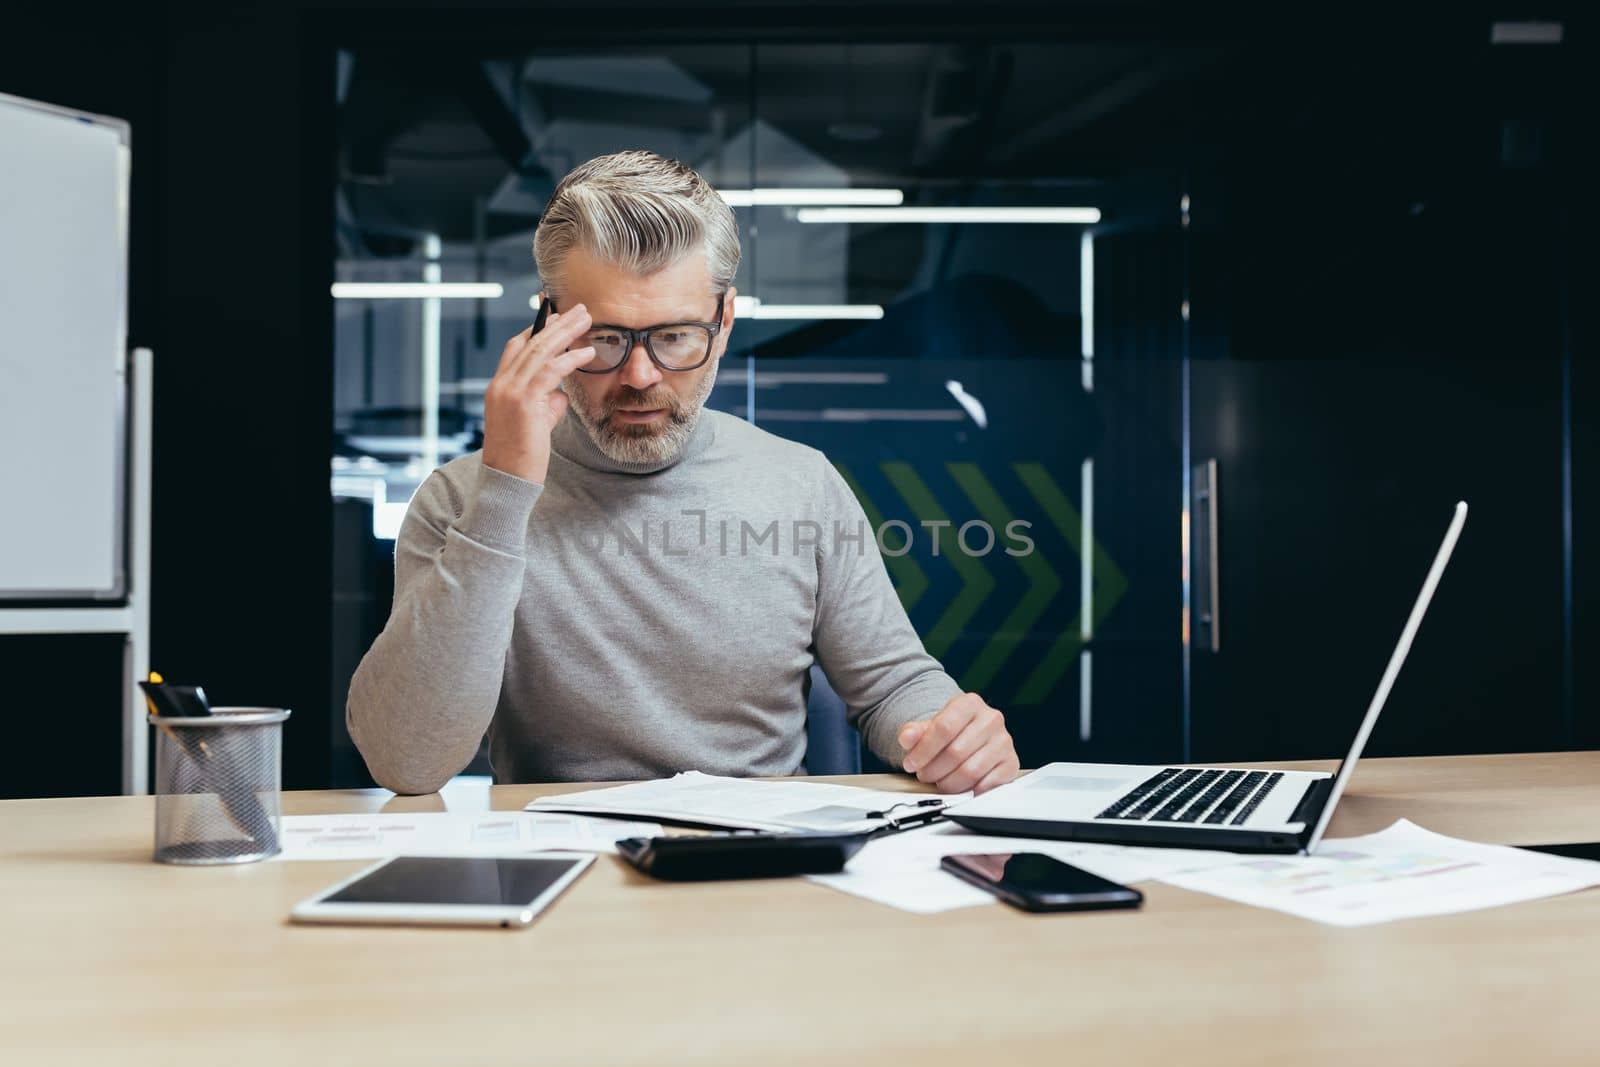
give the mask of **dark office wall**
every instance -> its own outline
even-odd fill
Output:
[[[1370,697],[1458,498],[1472,505],[1466,530],[1373,741],[1374,753],[1437,754],[1567,747],[1562,698],[1559,374],[1555,359],[1524,360],[1512,376],[1494,361],[1463,360],[1444,367],[1371,357],[1197,364],[1195,400],[1230,420],[1223,432],[1196,432],[1196,455],[1217,457],[1221,474],[1222,650],[1194,652],[1193,712],[1196,759],[1327,757],[1343,749]]]
[[[288,705],[296,710],[286,737],[286,782],[306,786],[324,782],[328,613],[329,316],[325,291],[332,270],[324,192],[307,197],[306,153],[317,153],[332,87],[306,75],[301,19],[291,10],[121,8],[107,11],[37,10],[9,17],[0,41],[0,91],[126,118],[133,126],[130,341],[155,350],[152,664],[169,677],[204,684],[214,703]],[[6,645],[7,675],[46,673],[63,680],[77,678],[96,644],[67,638]],[[59,711],[97,716],[85,732],[121,738],[115,713],[62,685]],[[56,792],[115,792],[98,761],[94,770],[55,766]]]
[[[1600,579],[1592,551],[1578,553],[1574,560],[1574,584],[1572,669],[1569,675],[1576,747],[1589,749],[1600,748],[1600,681],[1593,666],[1595,649],[1600,646]],[[1593,363],[1585,362],[1575,368],[1582,388],[1575,392],[1575,398],[1584,408],[1584,426],[1577,440],[1573,469],[1593,471],[1600,462],[1600,435],[1594,431],[1600,420],[1600,377]],[[1573,518],[1574,529],[1585,531],[1591,545],[1600,515],[1594,492],[1577,495]]]
[[[156,508],[168,515],[157,551],[156,653],[170,674],[210,680],[213,699],[227,703],[287,705],[302,718],[286,730],[286,783],[317,786],[327,781],[326,686],[330,572],[328,463],[331,441],[331,310],[327,292],[333,269],[327,193],[331,120],[326,104],[333,91],[332,67],[308,52],[306,30],[293,14],[263,10],[178,18],[168,31],[163,100],[168,131],[163,217],[188,220],[162,233],[163,271],[170,287],[157,361],[176,364],[158,387]]]
[[[150,238],[159,229],[161,97],[158,29],[124,11],[108,11],[97,32],[86,32],[72,19],[7,13],[7,27],[0,35],[0,92],[116,115],[133,123],[137,164],[131,176],[133,202],[140,205],[130,238],[131,328],[135,343],[149,343],[163,291],[158,244]],[[7,680],[11,727],[0,749],[0,797],[118,793],[122,744],[121,639],[110,635],[0,636],[0,676]],[[2,501],[0,512],[4,522],[27,521],[20,501]],[[3,462],[25,461],[25,457],[7,456]]]
[[[1221,485],[1221,651],[1194,650],[1192,706],[1196,758],[1331,756],[1341,751],[1369,699],[1457,498],[1472,505],[1463,538],[1371,744],[1376,754],[1554,749],[1585,743],[1593,711],[1565,680],[1588,681],[1582,642],[1567,651],[1566,599],[1586,591],[1565,581],[1564,407],[1570,404],[1577,511],[1570,542],[1579,576],[1598,542],[1593,521],[1593,383],[1574,324],[1586,310],[1565,295],[1586,290],[1575,231],[1593,228],[1592,175],[1582,84],[1590,79],[1582,34],[1559,49],[1497,49],[1482,35],[1441,32],[1374,42],[1327,42],[1314,52],[1242,55],[1230,73],[1237,102],[1197,145],[1193,442],[1194,460],[1218,459]],[[1250,101],[1247,80],[1278,87],[1272,99]],[[1360,81],[1339,78],[1353,55],[1362,56]],[[1563,361],[1581,361],[1569,383]]]
[[[1591,213],[1579,220],[1568,235],[1567,256],[1572,266],[1572,281],[1564,295],[1570,314],[1563,344],[1569,381],[1571,444],[1570,465],[1565,473],[1571,500],[1567,521],[1575,548],[1571,560],[1570,641],[1564,682],[1569,689],[1575,748],[1600,748],[1600,656],[1600,561],[1600,476],[1600,360],[1596,360],[1596,324],[1600,309],[1580,294],[1595,291],[1597,270],[1590,251],[1600,239],[1600,222]]]

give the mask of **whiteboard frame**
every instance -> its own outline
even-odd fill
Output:
[[[150,661],[152,460],[153,352],[144,347],[131,352],[132,406],[129,482],[131,508],[127,520],[132,574],[124,606],[10,607],[0,602],[0,634],[120,634],[124,637],[121,695],[122,744],[121,787],[124,794],[147,794],[149,741],[145,699],[137,684],[147,679]]]
[[[117,476],[114,480],[115,498],[112,511],[121,526],[113,540],[112,585],[106,588],[46,589],[0,589],[0,610],[5,610],[10,603],[26,604],[87,603],[97,605],[128,601],[129,593],[130,530],[127,487],[132,474],[129,463],[129,390],[127,353],[129,288],[129,210],[131,191],[131,125],[127,120],[0,93],[0,106],[11,106],[61,118],[90,123],[110,129],[117,137],[126,162],[118,176],[117,273],[116,299],[120,330],[116,363],[119,375],[114,414]]]
[[[153,353],[146,347],[127,352],[129,213],[131,190],[131,125],[124,120],[44,103],[0,93],[0,106],[16,106],[112,128],[124,150],[125,165],[119,176],[119,299],[123,347],[115,362],[121,386],[116,390],[117,445],[116,515],[122,529],[114,541],[114,591],[95,590],[88,600],[81,589],[61,591],[77,601],[48,605],[48,591],[0,591],[0,634],[120,634],[123,638],[120,713],[122,739],[121,786],[124,794],[148,793],[149,738],[144,697],[137,683],[148,677],[150,651],[153,370]]]

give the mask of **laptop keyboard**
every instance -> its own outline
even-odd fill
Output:
[[[1210,825],[1242,825],[1283,777],[1282,772],[1166,768],[1119,798],[1096,817],[1104,819],[1200,823]]]

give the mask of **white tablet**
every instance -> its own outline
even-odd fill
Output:
[[[512,857],[474,856],[403,856],[385,860],[296,905],[290,917],[297,922],[499,926],[526,927],[592,863],[595,855],[582,853],[544,852]]]

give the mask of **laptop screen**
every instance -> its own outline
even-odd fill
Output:
[[[1381,678],[1375,694],[1349,751],[1335,775],[1333,785],[1306,845],[1307,853],[1315,849],[1330,822],[1332,814],[1353,772],[1386,700],[1410,649],[1413,640],[1450,558],[1466,519],[1468,506],[1465,501],[1457,503],[1453,517],[1396,646]]]

